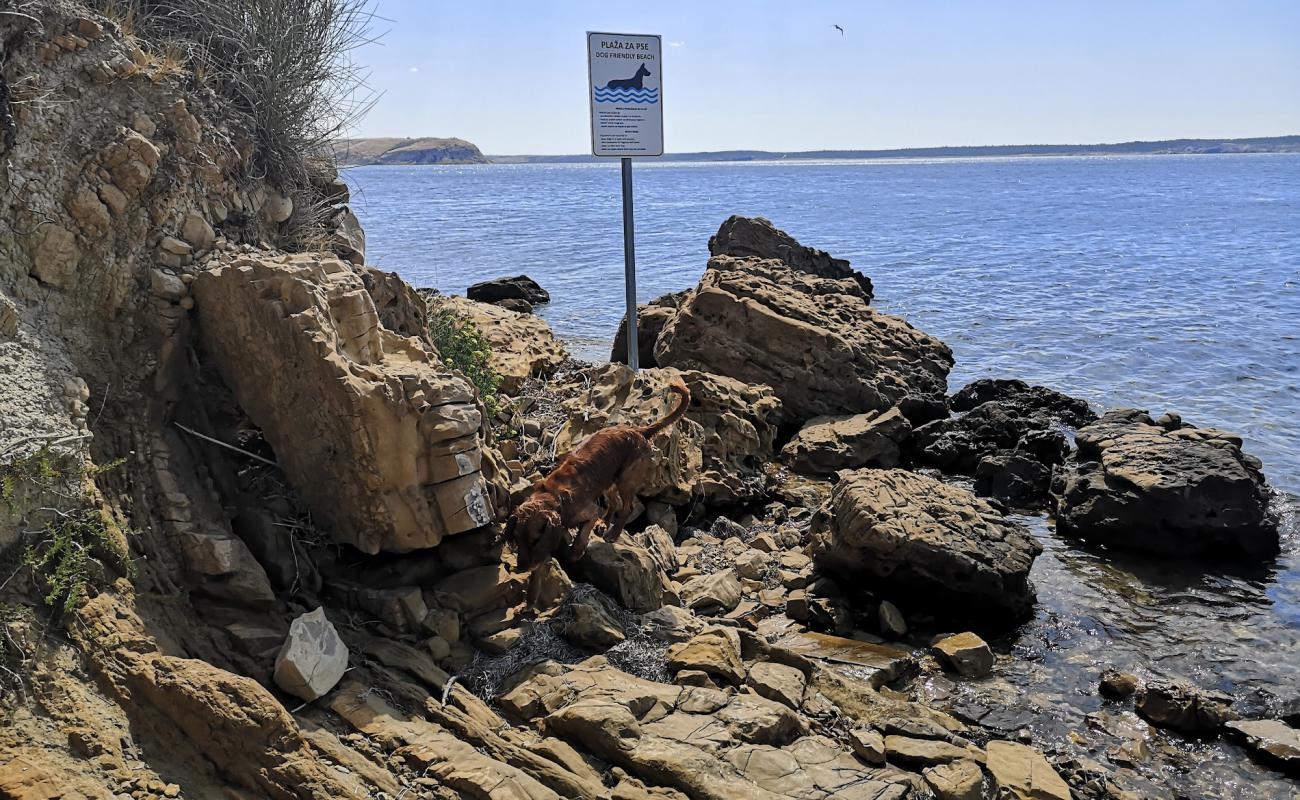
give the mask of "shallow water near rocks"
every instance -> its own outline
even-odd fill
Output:
[[[637,165],[639,299],[694,286],[705,265],[707,239],[729,213],[767,216],[802,242],[847,258],[875,281],[879,309],[900,315],[954,347],[953,390],[980,376],[1018,377],[1085,398],[1098,407],[1129,406],[1180,411],[1188,422],[1238,431],[1280,494],[1284,554],[1259,570],[1226,572],[1091,549],[1058,538],[1043,518],[1024,518],[1045,548],[1032,571],[1040,599],[1034,618],[999,645],[1012,655],[989,681],[930,687],[988,724],[1031,728],[1035,744],[1118,766],[1106,752],[1121,741],[1085,718],[1104,711],[1112,728],[1138,724],[1129,706],[1103,703],[1095,688],[1103,667],[1180,675],[1232,694],[1248,709],[1267,710],[1262,691],[1283,700],[1300,697],[1300,386],[1300,155]],[[551,292],[554,302],[538,309],[580,358],[604,359],[623,307],[617,166],[604,164],[357,168],[346,172],[367,235],[369,261],[417,284],[457,293],[481,279],[527,272]],[[1150,756],[1133,764],[1142,779],[1194,798],[1296,797],[1300,784],[1251,761],[1233,743],[1195,742],[1156,731]]]

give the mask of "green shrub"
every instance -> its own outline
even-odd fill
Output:
[[[435,297],[428,302],[428,337],[440,356],[446,364],[462,372],[476,389],[487,411],[490,422],[494,422],[503,402],[499,394],[501,378],[490,366],[491,345],[473,322],[459,313],[443,299]]]
[[[97,475],[121,465],[121,460],[102,466],[85,466],[72,456],[43,448],[0,467],[0,500],[9,516],[21,525],[31,518],[44,521],[39,528],[24,530],[16,547],[22,550],[18,568],[29,567],[42,587],[44,603],[65,612],[72,610],[85,595],[89,584],[91,557],[102,556],[131,574],[133,566],[128,553],[114,534],[114,528],[87,488],[87,481]],[[35,505],[52,500],[64,508]]]

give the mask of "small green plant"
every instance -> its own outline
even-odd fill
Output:
[[[28,519],[45,520],[39,528],[26,530],[21,534],[19,568],[28,567],[43,585],[45,603],[64,612],[71,611],[85,595],[93,556],[106,557],[130,575],[133,565],[105,512],[98,508],[87,486],[91,478],[122,465],[123,459],[103,465],[85,465],[72,455],[55,453],[47,448],[43,448],[0,467],[0,500],[9,516],[21,523]],[[64,508],[35,505],[50,498],[57,499]]]
[[[431,342],[446,364],[462,372],[477,390],[490,419],[494,421],[504,402],[499,393],[502,378],[489,366],[492,352],[490,343],[473,322],[458,312],[442,298],[433,297],[428,302],[428,335]]]

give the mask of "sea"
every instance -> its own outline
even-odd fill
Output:
[[[1194,155],[635,163],[637,295],[641,302],[696,285],[708,258],[707,240],[730,214],[766,217],[802,242],[848,260],[874,281],[877,309],[900,316],[951,345],[956,358],[950,390],[980,377],[1019,378],[1087,399],[1097,408],[1128,407],[1179,412],[1187,422],[1235,431],[1264,463],[1283,522],[1283,556],[1252,570],[1086,550],[1057,538],[1043,518],[1025,518],[1046,549],[1033,568],[1040,604],[1034,619],[998,646],[1021,657],[1000,676],[1006,701],[1045,737],[1103,736],[1084,717],[1101,709],[1094,683],[1101,666],[1177,675],[1236,694],[1300,701],[1300,196],[1300,155],[1294,154]],[[344,171],[367,236],[367,263],[400,274],[411,284],[455,294],[484,279],[525,273],[547,288],[553,300],[537,309],[578,358],[605,361],[624,303],[620,175],[616,163],[357,167]],[[1169,740],[1196,768],[1149,767],[1156,781],[1196,797],[1294,797],[1298,786],[1251,762],[1226,743]],[[997,706],[986,689],[964,689],[968,702]]]

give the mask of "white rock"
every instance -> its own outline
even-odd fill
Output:
[[[205,250],[210,249],[215,239],[215,232],[208,222],[195,212],[190,212],[186,217],[182,225],[182,237],[196,250]]]
[[[312,701],[328,693],[340,680],[348,665],[348,650],[325,615],[323,607],[296,617],[291,625],[289,633],[276,659],[274,670],[274,682],[283,690],[306,701]]]
[[[897,638],[905,635],[908,630],[904,617],[896,606],[891,601],[886,600],[881,602],[878,613],[880,629],[883,634]]]
[[[278,224],[288,220],[293,211],[293,200],[275,192],[268,192],[260,211],[268,221]]]

